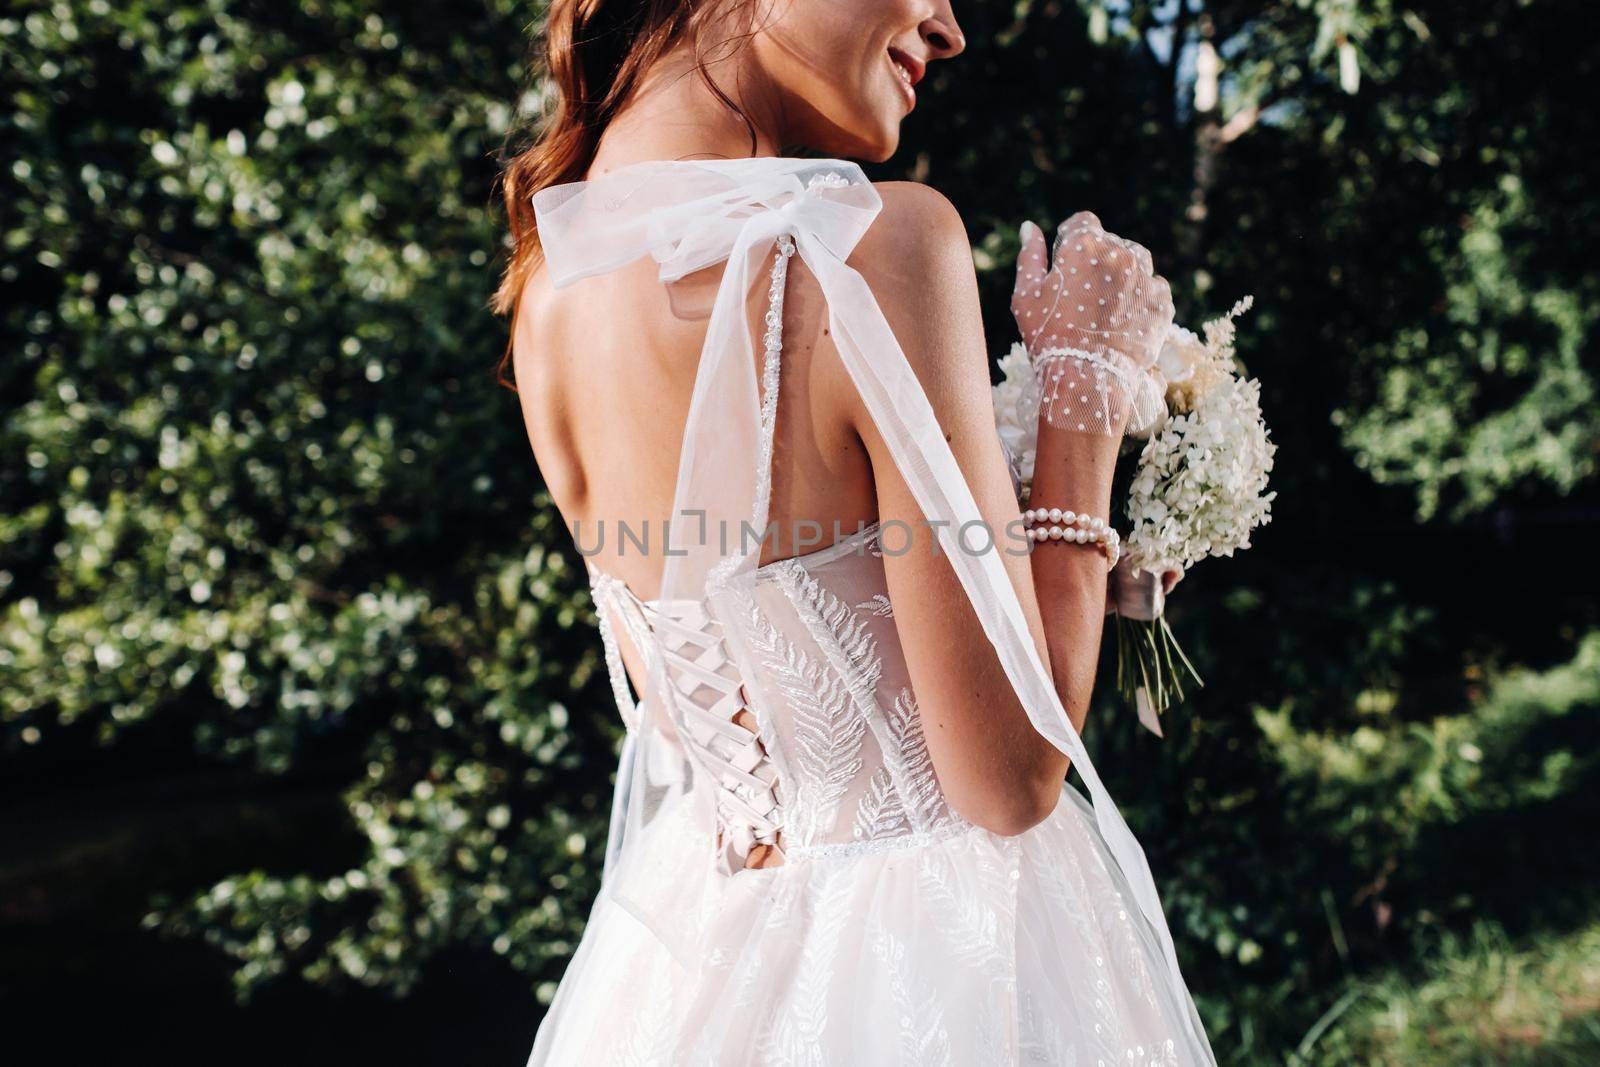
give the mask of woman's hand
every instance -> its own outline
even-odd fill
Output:
[[[1159,575],[1152,572],[1140,572],[1135,574],[1128,558],[1124,557],[1112,571],[1108,579],[1105,611],[1106,615],[1117,614],[1133,620],[1152,621],[1164,612],[1166,598],[1184,575],[1184,571],[1177,569],[1169,570]]]
[[[1154,367],[1174,315],[1169,284],[1154,272],[1150,253],[1141,246],[1105,231],[1094,214],[1080,211],[1060,226],[1048,256],[1043,232],[1031,222],[1024,222],[1011,308],[1040,379],[1042,421],[1058,428],[1120,437],[1126,429],[1141,431],[1160,417],[1165,384]]]

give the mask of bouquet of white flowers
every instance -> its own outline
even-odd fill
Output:
[[[1252,305],[1249,297],[1203,327],[1204,339],[1177,325],[1170,329],[1156,364],[1166,381],[1166,416],[1150,432],[1136,458],[1120,515],[1128,529],[1109,600],[1118,622],[1118,688],[1134,702],[1144,725],[1160,734],[1158,714],[1182,696],[1185,677],[1202,681],[1178,645],[1164,617],[1163,573],[1186,570],[1199,560],[1249,547],[1251,530],[1268,522],[1275,493],[1265,491],[1275,451],[1260,410],[1260,382],[1238,376],[1234,355],[1235,319]],[[1031,387],[1034,370],[1020,343],[1000,363],[1006,379],[993,389],[998,427],[1024,499],[1031,479],[1037,439],[1038,391]]]

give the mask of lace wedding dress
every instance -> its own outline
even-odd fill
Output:
[[[863,278],[844,262],[882,205],[857,165],[836,160],[765,159],[644,163],[534,197],[547,268],[560,286],[653,254],[665,283],[726,260],[689,409],[661,595],[647,602],[600,569],[590,569],[616,698],[627,725],[600,899],[533,1046],[531,1065],[1083,1065],[1097,1067],[1215,1063],[1182,979],[1149,870],[1069,723],[1032,642],[1007,574],[994,554],[961,550],[952,533],[979,514],[916,379]],[[928,753],[882,564],[890,531],[868,526],[813,554],[757,567],[759,539],[740,534],[766,529],[775,420],[780,417],[783,279],[795,254],[819,280],[838,352],[929,520],[943,520],[944,548],[1036,729],[1074,760],[1093,804],[1065,785],[1055,812],[1027,834],[1004,838],[964,822],[946,803]],[[648,667],[647,697],[633,702],[610,619],[619,619]],[[744,312],[753,285],[765,283],[769,305],[760,360]],[[782,864],[747,870],[744,859],[756,845],[781,845]],[[743,710],[755,716],[755,733],[732,721]]]

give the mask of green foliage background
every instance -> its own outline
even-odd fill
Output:
[[[60,1050],[161,1048],[168,1062],[267,1062],[291,1021],[301,1056],[485,1064],[523,1055],[594,893],[616,730],[578,562],[532,468],[513,396],[492,381],[506,326],[484,310],[500,256],[493,153],[538,107],[523,64],[540,7],[514,3],[24,0],[0,13],[0,332],[0,929],[0,1001],[14,1012],[88,1002],[120,1029],[56,1035]],[[1174,599],[1173,621],[1208,681],[1155,742],[1108,701],[1089,738],[1156,867],[1190,979],[1226,1064],[1600,1063],[1600,856],[1594,851],[1600,658],[1593,566],[1583,555],[1597,528],[1597,118],[1590,100],[1600,46],[1584,3],[1558,0],[1022,0],[958,4],[969,53],[932,71],[898,157],[874,176],[917,178],[946,192],[967,218],[998,353],[1013,335],[1004,306],[1020,220],[1052,224],[1082,206],[1151,246],[1192,322],[1255,294],[1239,340],[1279,442],[1276,518],[1244,557],[1199,566]],[[206,1005],[216,1030],[184,1025],[186,1006]]]

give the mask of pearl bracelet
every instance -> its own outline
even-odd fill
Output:
[[[1120,536],[1115,529],[1102,519],[1057,508],[1029,508],[1022,515],[1029,539],[1037,544],[1052,540],[1081,544],[1095,543],[1106,555],[1109,569],[1114,568],[1120,556]]]

